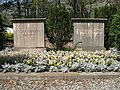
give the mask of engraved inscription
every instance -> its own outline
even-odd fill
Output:
[[[39,23],[32,20],[33,21],[27,22],[29,21],[24,21],[23,23],[19,22],[21,23],[16,22],[18,23],[14,22],[13,26],[14,25],[13,27],[14,31],[14,46],[17,47],[27,48],[30,47],[28,48],[33,47],[44,47],[44,22],[39,22]]]
[[[24,36],[28,36],[35,35],[39,33],[39,31],[29,31],[25,30],[27,31],[16,31],[19,33],[23,35]]]
[[[94,51],[94,48],[98,47],[99,49],[99,47],[102,48],[100,47],[104,48],[104,23],[99,23],[99,21],[97,22],[90,22],[92,23],[86,22],[87,23],[80,21],[82,22],[78,22],[76,23],[75,21],[74,26],[74,32],[75,32],[74,36],[74,40],[73,43],[74,41],[74,46],[80,41],[82,41],[82,43],[77,45],[77,48],[83,48],[87,50],[87,48],[88,48],[92,49],[92,47]]]

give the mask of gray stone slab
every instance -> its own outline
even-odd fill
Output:
[[[92,19],[88,18],[90,19],[85,18],[81,19],[83,18],[74,18],[72,19],[74,26],[74,34],[73,43],[73,47],[80,48],[82,48],[82,50],[89,50],[93,51],[98,50],[102,50],[106,49],[104,47],[104,31],[105,23],[106,19],[96,19],[90,18]]]
[[[118,72],[112,72],[104,73],[100,72],[90,73],[83,73],[71,72],[67,73],[55,72],[52,73],[48,72],[44,72],[42,73],[28,73],[30,74],[22,73],[17,73],[19,74],[15,73],[0,73],[0,79],[4,79],[2,80],[6,79],[11,80],[9,79],[13,80],[11,79],[20,80],[28,80],[26,79],[33,80],[40,80],[44,79],[51,80],[74,80],[89,79],[101,79],[99,78],[103,79],[114,78],[118,78],[120,77],[120,73]]]
[[[13,24],[14,36],[14,44],[15,50],[28,49],[28,48],[31,49],[29,48],[33,49],[33,48],[35,49],[36,47],[36,49],[40,48],[44,48],[45,46],[44,32],[44,28],[45,18],[33,18],[29,19],[29,18],[27,19],[12,19]]]

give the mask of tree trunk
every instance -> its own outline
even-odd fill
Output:
[[[17,0],[17,5],[18,13],[18,17],[21,18],[21,5],[19,1],[20,0]]]

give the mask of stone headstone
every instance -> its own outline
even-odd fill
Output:
[[[44,49],[45,46],[44,41],[44,26],[45,18],[31,18],[29,19],[12,19],[13,24],[14,40],[14,46],[15,50],[34,50],[32,51],[40,49]]]
[[[72,19],[74,26],[74,34],[73,43],[73,47],[78,48],[82,48],[82,50],[92,50],[90,51],[98,50],[102,50],[106,49],[104,47],[104,31],[105,23],[106,19],[96,19],[88,18],[90,19],[86,18],[72,18]]]

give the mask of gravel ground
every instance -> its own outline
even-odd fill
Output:
[[[69,81],[63,80],[54,80],[50,81],[45,79],[43,80],[35,81],[37,80],[0,80],[0,90],[120,90],[120,78],[111,78],[107,79],[91,79],[75,80],[67,80]]]

